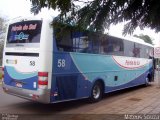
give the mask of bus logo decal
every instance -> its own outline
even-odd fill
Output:
[[[150,61],[145,60],[141,59],[137,60],[139,59],[135,60],[132,58],[127,58],[115,56],[112,57],[116,64],[125,69],[138,69],[143,67]],[[143,62],[141,61],[143,60]]]
[[[27,34],[25,34],[22,32],[21,31],[19,35],[15,35],[15,40],[19,39],[17,40],[23,40],[23,39],[27,40],[29,37],[29,35]]]

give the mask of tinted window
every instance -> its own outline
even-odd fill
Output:
[[[134,52],[133,54],[134,48],[134,42],[129,41],[125,40],[124,41],[124,55],[130,57],[134,57]]]
[[[152,55],[153,57],[153,48],[142,44],[136,43],[135,43],[131,41],[124,40],[124,55],[130,57],[145,58],[151,58]]]
[[[42,21],[37,21],[38,20],[34,21],[28,21],[20,22],[9,25],[8,33],[7,38],[7,44],[18,43],[39,43],[40,41],[40,37],[41,29]]]
[[[147,47],[146,52],[146,58],[151,58],[149,59],[153,58],[153,53],[154,55],[153,51],[154,52],[152,47],[146,46]]]
[[[84,32],[80,32],[76,31],[78,32],[72,32],[72,36],[73,46],[73,51],[76,52],[81,52],[85,53],[88,52],[88,45],[89,43],[87,34]]]
[[[133,53],[133,57],[137,57],[140,58],[140,52],[142,55],[142,51],[143,51],[141,47],[143,46],[137,43],[134,43]]]
[[[69,31],[63,31],[63,34],[59,34],[59,32],[60,31],[56,30],[55,31],[56,35],[55,33],[56,38],[57,48],[59,51],[67,51],[72,52],[73,50],[73,45],[72,47],[73,42],[71,38],[71,32]]]
[[[89,32],[82,32],[73,30],[63,29],[55,29],[55,35],[56,39],[57,47],[59,51],[76,52],[86,53],[101,54],[114,55],[123,56],[124,54],[124,47],[123,40],[118,38],[109,36],[102,34],[95,33]]]
[[[109,55],[114,55],[123,56],[124,54],[124,47],[123,40],[122,39],[114,38],[116,37],[106,36],[107,37],[103,38],[102,45],[101,46],[103,47],[103,51],[102,52]]]
[[[60,29],[56,29],[55,32],[57,47],[58,50],[60,51],[75,52],[84,52],[84,53],[88,52],[89,48],[88,50],[89,43],[87,34],[84,32],[77,31],[73,31],[65,29],[64,29],[61,31],[58,30]]]
[[[101,43],[100,34],[92,33],[90,33],[89,36],[89,40],[91,44],[92,53],[96,54],[100,53],[100,47]]]
[[[84,53],[103,54],[109,55],[124,56],[130,57],[145,58],[150,58],[151,54],[153,54],[152,48],[145,45],[144,45],[130,41],[125,40],[111,36],[97,33],[89,32],[83,32],[72,30],[74,31],[65,29],[63,29],[59,34],[58,28],[55,32],[57,47],[59,51],[78,52]],[[64,34],[60,34],[60,33],[62,33]]]

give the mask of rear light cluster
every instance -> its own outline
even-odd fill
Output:
[[[48,85],[48,72],[38,72],[38,85],[40,89],[46,89]]]

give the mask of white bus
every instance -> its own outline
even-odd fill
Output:
[[[94,102],[98,101],[102,98],[103,94],[114,91],[139,85],[143,84],[147,84],[153,80],[153,61],[150,55],[153,49],[152,45],[142,42],[106,35],[84,31],[79,31],[68,29],[61,30],[54,28],[51,24],[51,20],[47,20],[43,18],[20,18],[9,22],[8,29],[4,47],[3,60],[3,70],[4,74],[3,79],[3,89],[6,93],[34,101],[45,103],[55,103],[57,102],[88,98]]]

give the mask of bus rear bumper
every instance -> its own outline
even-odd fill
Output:
[[[2,85],[4,92],[5,92],[12,95],[20,97],[26,99],[42,103],[50,103],[50,90],[46,90],[45,88],[45,90],[41,89],[33,90],[29,90],[21,88],[19,88],[11,86],[4,84],[2,84]]]

